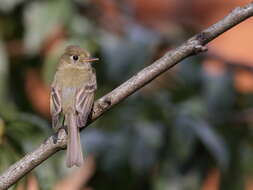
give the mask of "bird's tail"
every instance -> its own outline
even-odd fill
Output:
[[[80,139],[79,128],[77,127],[77,123],[75,115],[72,113],[69,114],[66,114],[66,122],[68,130],[68,134],[67,149],[67,156],[66,163],[67,167],[71,167],[75,165],[78,167],[82,166],[83,160],[82,148],[81,146]]]

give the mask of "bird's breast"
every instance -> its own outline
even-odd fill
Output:
[[[65,68],[57,71],[56,80],[57,87],[58,87],[60,91],[61,101],[63,112],[67,112],[69,110],[73,110],[74,108],[75,101],[76,91],[81,88],[84,88],[87,83],[91,80],[92,73],[91,69],[87,69],[73,68],[69,67],[71,68]]]
[[[85,86],[85,85],[91,78],[91,69],[70,68],[69,68],[64,68],[66,69],[59,70],[57,78],[57,82],[61,84],[59,85],[63,87],[63,88],[67,87],[72,88],[79,88]]]

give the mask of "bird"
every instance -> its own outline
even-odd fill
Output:
[[[92,58],[89,52],[79,46],[75,45],[71,45],[66,47],[64,52],[59,61],[54,77],[53,81],[51,85],[50,102],[50,110],[52,118],[52,123],[53,129],[57,131],[61,128],[66,129],[67,135],[67,143],[66,166],[69,167],[75,166],[80,167],[83,163],[83,156],[82,149],[80,141],[80,131],[79,129],[85,126],[92,109],[94,101],[95,92],[97,88],[97,85],[95,69],[92,66],[92,62],[97,61],[99,58]]]

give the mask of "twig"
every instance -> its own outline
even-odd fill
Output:
[[[192,55],[197,54],[203,51],[207,51],[204,45],[231,28],[253,15],[253,2],[244,7],[235,9],[220,21],[196,35],[177,48],[166,53],[163,57],[156,61],[151,65],[145,68],[121,85],[95,102],[91,118],[91,123],[98,118],[113,106],[122,101],[142,87],[175,65],[182,60]],[[15,183],[27,173],[58,151],[66,147],[66,135],[63,129],[58,133],[57,139],[54,135],[50,137],[34,151],[30,153],[7,169],[0,177],[0,189],[2,190],[6,189]]]

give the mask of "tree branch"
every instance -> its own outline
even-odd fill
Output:
[[[95,102],[92,113],[90,123],[98,118],[113,106],[122,101],[135,92],[178,63],[182,60],[190,56],[208,50],[203,46],[231,28],[253,15],[253,1],[247,5],[241,8],[240,7],[235,9],[220,21],[191,38],[187,41],[177,48],[166,53],[163,57],[156,61],[151,65],[145,68],[121,85]],[[64,130],[60,130],[56,135],[50,137],[34,151],[28,154],[23,158],[8,168],[0,177],[0,189],[2,190],[6,189],[15,183],[26,174],[58,151],[66,148],[66,134]]]

